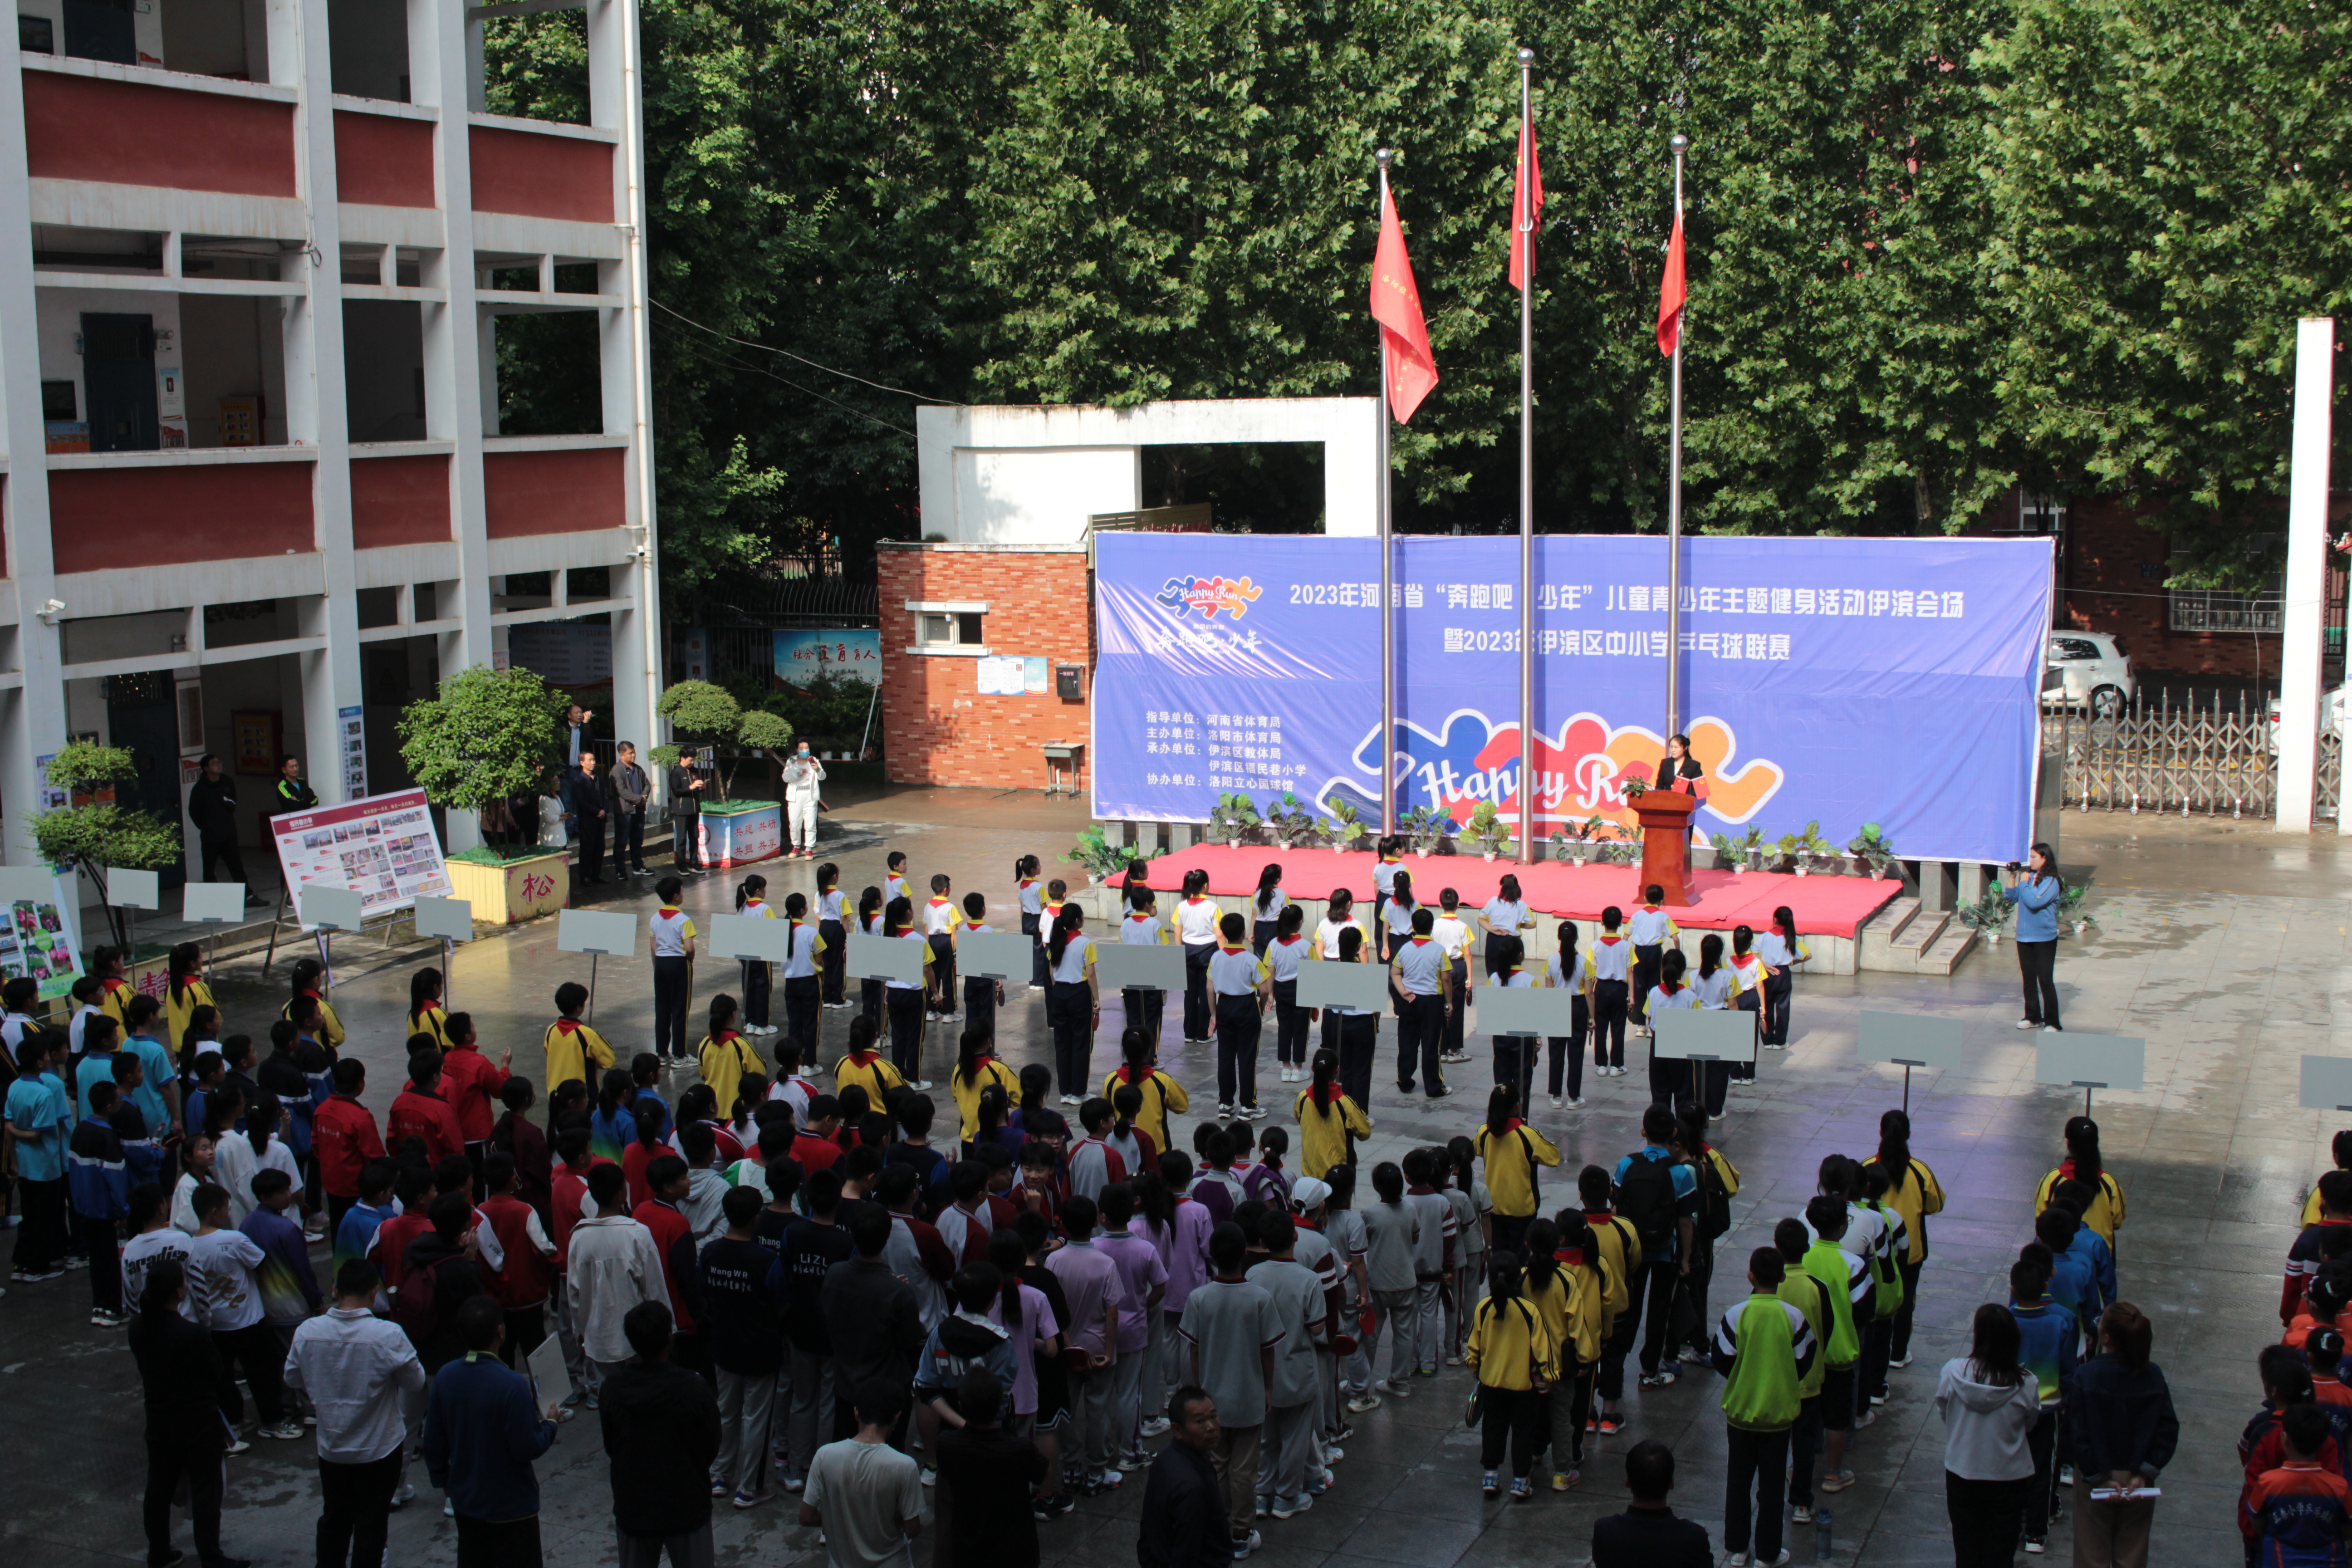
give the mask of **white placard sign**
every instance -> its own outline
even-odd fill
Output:
[[[1384,966],[1360,963],[1355,963],[1318,961],[1300,964],[1297,1004],[1307,1007],[1347,1006],[1371,1013],[1385,1013],[1390,1009],[1389,972]]]
[[[190,882],[184,886],[183,920],[192,923],[219,924],[242,921],[245,912],[246,887],[240,883]]]
[[[362,897],[365,913],[375,914],[409,905],[420,895],[447,896],[454,890],[423,790],[410,789],[270,818],[268,824],[286,886],[322,885],[349,889]]]
[[[110,868],[106,871],[107,900],[112,907],[152,910],[160,908],[159,874],[152,870]]]
[[[2301,1058],[2301,1091],[2298,1103],[2303,1109],[2352,1111],[2352,1058],[2305,1055]]]
[[[1481,1035],[1568,1037],[1572,1036],[1574,992],[1564,988],[1479,986],[1471,988],[1475,1005],[1475,1033]]]
[[[57,891],[59,881],[57,872],[46,866],[0,866],[0,902],[49,900]]]
[[[1957,1068],[1963,1065],[1964,1026],[1958,1019],[1866,1010],[1861,1013],[1856,1051],[1860,1061],[1937,1069]]]
[[[1022,932],[966,932],[958,935],[955,963],[961,974],[1026,983],[1032,978],[1039,939]],[[1103,973],[1103,959],[1113,950],[1108,944],[1097,944],[1097,982],[1108,987],[1110,983]]]
[[[338,931],[359,931],[362,925],[365,900],[360,893],[347,889],[328,886],[308,885],[298,887],[298,918],[306,929]]]
[[[419,938],[465,942],[473,940],[473,919],[470,900],[421,895],[415,900],[414,912],[415,931]]]
[[[925,945],[899,937],[885,937],[854,932],[849,934],[845,968],[846,976],[860,979],[897,980],[919,985],[923,982]]]
[[[791,921],[785,919],[741,915],[719,914],[711,918],[706,947],[712,955],[751,963],[784,963],[790,956]]]
[[[2144,1087],[2145,1043],[2141,1038],[2042,1033],[2037,1037],[2036,1082],[2046,1085],[2119,1090],[2139,1090]]]
[[[1652,1046],[1653,1058],[1753,1063],[1756,1058],[1756,1015],[1733,1009],[1665,1009],[1652,1011],[1649,1020],[1655,1032]]]
[[[635,914],[565,909],[560,911],[556,948],[563,952],[635,958],[642,928],[642,919]]]
[[[1135,988],[1181,993],[1185,987],[1185,960],[1181,948],[1171,945],[1099,943],[1097,948],[1097,978],[1103,990]]]

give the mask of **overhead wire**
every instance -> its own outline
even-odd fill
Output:
[[[730,342],[765,353],[774,353],[816,369],[881,390],[934,404],[948,405],[952,401],[873,381],[784,349],[740,337],[709,326],[657,300],[652,300],[656,309],[699,331]]]
[[[720,366],[774,380],[796,391],[903,436],[913,436],[913,431],[758,365],[745,363],[694,339],[679,337],[672,340],[683,348],[691,345],[691,352],[705,364]]]

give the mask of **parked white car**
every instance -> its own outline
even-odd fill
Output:
[[[2095,719],[2112,720],[2120,716],[2136,693],[2136,680],[2127,658],[2112,634],[2067,630],[2052,634],[2047,647],[2042,706],[2086,708]]]
[[[2321,724],[2323,732],[2332,730],[2340,735],[2346,733],[2347,715],[2347,685],[2339,686],[2324,693],[2321,701]],[[2280,698],[2272,697],[2267,705],[2269,726],[2266,731],[2269,751],[2274,755],[2278,749],[2278,731],[2282,711]]]

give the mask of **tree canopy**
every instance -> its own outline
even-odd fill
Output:
[[[1914,531],[1960,527],[2020,485],[2159,502],[2195,573],[2221,582],[2247,570],[2247,519],[2283,495],[2294,318],[2343,310],[2352,275],[2352,12],[2267,0],[2220,10],[2173,0],[646,0],[644,15],[658,479],[666,579],[688,592],[761,562],[841,550],[860,572],[876,540],[918,537],[912,411],[922,400],[1129,404],[1153,398],[1372,394],[1378,371],[1364,294],[1374,230],[1372,151],[1399,148],[1394,179],[1443,382],[1394,446],[1402,527],[1479,532],[1513,526],[1517,507],[1517,299],[1504,279],[1521,43],[1536,50],[1537,119],[1549,196],[1537,253],[1538,526],[1601,531],[1663,526],[1667,371],[1653,342],[1656,289],[1671,212],[1670,133],[1690,135],[1685,515],[1708,531],[1778,533]],[[576,118],[585,95],[577,13],[489,22],[492,108]],[[500,324],[517,386],[565,384],[550,342]],[[1256,456],[1222,453],[1147,469],[1229,495]],[[1265,485],[1256,526],[1318,502],[1294,474]]]

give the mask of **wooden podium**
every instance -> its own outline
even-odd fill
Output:
[[[1662,888],[1665,906],[1687,905],[1690,872],[1689,835],[1692,816],[1700,803],[1693,795],[1652,788],[1631,802],[1643,832],[1642,886],[1656,885]]]

